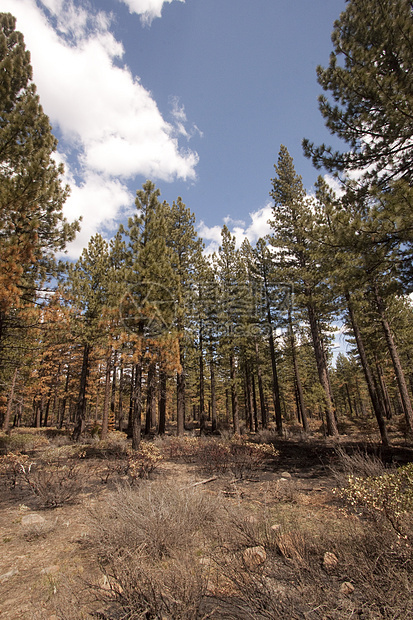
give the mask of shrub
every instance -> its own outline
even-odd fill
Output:
[[[19,483],[30,491],[37,499],[41,508],[54,508],[73,501],[83,487],[84,474],[80,469],[79,465],[69,460],[43,460],[33,461],[26,455],[18,453],[9,453],[1,458],[0,465],[0,471],[12,487],[16,487]]]
[[[148,478],[149,474],[157,467],[162,458],[159,448],[153,444],[149,443],[140,443],[139,450],[129,455],[128,460],[128,474],[134,482],[138,479]]]
[[[348,486],[340,491],[340,495],[348,505],[370,515],[383,515],[400,534],[403,528],[402,523],[404,515],[413,512],[413,463],[409,463],[395,471],[377,476],[369,476],[365,478],[353,476],[348,476]]]
[[[248,473],[260,467],[270,458],[274,458],[278,454],[273,445],[267,444],[259,444],[248,441],[242,436],[234,436],[230,442],[231,462],[230,467],[235,476],[242,479]]]
[[[114,614],[106,617],[193,619],[204,617],[203,606],[208,584],[209,568],[198,560],[208,533],[217,529],[220,517],[219,502],[198,488],[192,488],[180,490],[173,484],[144,481],[137,487],[123,487],[108,496],[104,505],[99,505],[92,514],[92,531],[90,542],[96,553],[106,585],[99,592]]]

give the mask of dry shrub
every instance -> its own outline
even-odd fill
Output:
[[[81,491],[83,487],[85,475],[79,465],[70,459],[60,460],[38,459],[34,461],[26,455],[18,453],[10,453],[1,457],[0,466],[0,471],[4,480],[12,487],[20,486],[28,490],[37,500],[39,507],[44,508],[55,508],[64,504],[73,502]]]
[[[219,527],[220,501],[197,488],[176,489],[176,485],[143,481],[138,487],[124,487],[111,494],[92,514],[92,532],[90,542],[96,553],[105,581],[105,586],[100,590],[107,602],[109,618],[121,617],[130,618],[173,618],[192,619],[204,617],[204,598],[207,591],[209,570],[207,565],[201,563],[200,558],[211,532]]]

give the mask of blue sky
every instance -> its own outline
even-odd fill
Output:
[[[195,214],[199,231],[207,246],[215,248],[222,225],[226,223],[240,242],[245,235],[253,242],[266,232],[270,208],[269,192],[280,145],[286,144],[309,191],[319,174],[302,154],[301,138],[336,144],[323,125],[316,98],[321,91],[316,79],[316,65],[327,65],[332,46],[330,37],[334,21],[346,7],[343,0],[0,0],[0,10],[13,13],[32,56],[34,75],[42,103],[59,141],[58,160],[65,162],[66,178],[73,190],[64,210],[69,219],[82,215],[84,221],[80,235],[69,249],[69,256],[75,258],[97,230],[108,238],[134,208],[134,192],[150,177],[162,191],[162,197],[170,203],[179,196]]]

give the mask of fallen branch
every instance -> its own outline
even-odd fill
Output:
[[[217,475],[213,477],[197,482],[187,486],[181,487],[180,490],[184,490],[184,489],[196,487],[196,486],[206,484],[213,481],[217,479]]]

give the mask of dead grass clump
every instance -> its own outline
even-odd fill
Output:
[[[342,447],[337,447],[335,451],[335,456],[334,463],[328,467],[340,485],[350,476],[369,477],[382,475],[386,470],[384,463],[379,457],[374,454],[370,454],[366,451],[363,451],[358,448],[350,452],[346,452]]]
[[[108,496],[106,503],[91,514],[92,528],[90,544],[95,553],[105,580],[99,591],[110,607],[120,615],[109,615],[105,617],[150,618],[161,617],[191,619],[204,617],[204,599],[207,590],[209,567],[200,561],[208,541],[212,538],[219,525],[221,511],[218,499],[197,488],[178,489],[172,484],[143,481],[137,488],[126,486]]]

